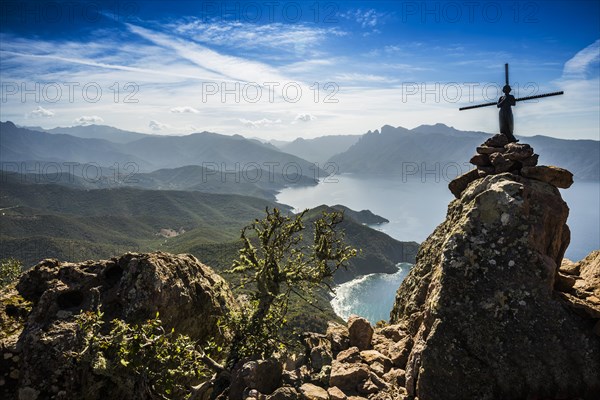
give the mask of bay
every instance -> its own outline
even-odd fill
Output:
[[[368,320],[373,324],[381,320],[388,320],[395,298],[396,292],[400,284],[409,272],[412,265],[408,263],[400,263],[398,266],[398,272],[391,274],[386,274],[376,273],[363,276],[336,286],[334,290],[335,295],[331,302],[332,307],[337,314],[345,320],[352,314],[360,315]]]

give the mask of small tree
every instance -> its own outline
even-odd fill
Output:
[[[12,258],[8,258],[0,260],[0,288],[3,288],[11,283],[16,280],[22,271],[22,264],[19,260]]]
[[[241,235],[243,246],[230,272],[237,273],[244,273],[243,284],[253,283],[257,288],[250,294],[248,303],[237,314],[233,314],[228,322],[234,333],[226,366],[231,370],[238,361],[245,357],[269,357],[282,344],[279,335],[286,322],[286,315],[290,296],[293,292],[303,299],[309,299],[313,290],[317,287],[326,287],[331,290],[329,282],[338,268],[346,266],[346,262],[356,254],[356,250],[343,243],[343,234],[335,228],[344,220],[341,212],[325,213],[313,223],[314,233],[312,243],[303,239],[302,231],[306,228],[302,220],[308,210],[293,217],[285,216],[276,207],[271,212],[267,207],[265,219],[255,221],[243,229]]]

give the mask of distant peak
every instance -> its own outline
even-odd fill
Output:
[[[452,132],[456,131],[456,129],[443,123],[437,123],[433,125],[430,125],[424,124],[412,129],[411,131],[416,132],[428,131],[431,132],[435,133],[444,132]]]
[[[403,132],[407,132],[408,130],[405,128],[401,126],[395,127],[385,124],[387,125],[382,126],[381,131],[382,134],[391,134]]]

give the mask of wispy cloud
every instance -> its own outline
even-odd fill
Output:
[[[374,9],[368,9],[364,10],[360,9],[351,9],[346,12],[340,13],[340,17],[355,21],[363,28],[374,28],[381,24],[383,19],[386,15],[385,13],[379,12]]]
[[[335,66],[337,61],[341,61],[340,59],[326,58],[321,59],[314,59],[304,60],[297,62],[292,63],[282,66],[282,69],[289,73],[302,73],[310,71],[316,71],[324,67]]]
[[[40,106],[37,106],[37,108],[33,110],[28,114],[29,116],[34,118],[43,117],[48,118],[46,117],[51,117],[55,116],[55,113],[51,111]]]
[[[173,113],[189,113],[198,114],[199,112],[198,110],[190,106],[182,106],[178,107],[174,107],[170,109],[170,112]]]
[[[340,37],[348,34],[337,27],[318,27],[313,25],[273,23],[263,24],[245,23],[237,21],[227,21],[221,20],[213,22],[206,21],[195,18],[191,18],[184,22],[169,25],[175,33],[194,39],[195,41],[211,45],[226,46],[239,49],[259,51],[262,55],[267,50],[275,50],[278,54],[282,52],[293,53],[300,55],[312,50],[321,44],[329,37]]]
[[[220,53],[205,46],[165,34],[154,31],[135,25],[127,24],[128,28],[133,32],[157,45],[175,52],[180,56],[203,69],[220,74],[223,78],[227,78],[247,82],[255,82],[261,84],[267,82],[282,82],[288,80],[279,74],[277,70],[266,64],[234,56],[226,55]]]
[[[103,123],[104,119],[96,115],[91,115],[93,116],[82,116],[74,120],[73,123],[77,125],[86,125]]]
[[[292,120],[292,124],[303,123],[309,122],[313,121],[317,119],[314,115],[307,113],[300,113],[302,114],[297,114],[293,121]]]
[[[151,130],[156,131],[162,131],[170,129],[170,125],[156,121],[157,120],[151,120],[148,125]]]
[[[69,65],[71,66],[68,72],[72,74],[78,70],[83,70],[92,67],[99,71],[106,70],[129,72],[138,77],[149,76],[165,76],[186,79],[199,80],[222,79],[222,76],[196,68],[192,69],[187,66],[171,62],[166,66],[164,58],[157,57],[156,47],[144,45],[137,46],[124,45],[119,42],[117,38],[103,37],[99,44],[92,43],[58,42],[53,42],[37,39],[16,38],[3,33],[0,37],[0,52],[3,56],[3,62],[9,65],[24,66],[32,61],[20,62],[19,59],[28,58],[39,62],[35,65],[37,73],[43,73],[45,69],[51,71],[55,74]],[[115,48],[119,48],[122,52],[114,54]],[[56,62],[62,67],[58,70]]]
[[[244,126],[252,128],[257,128],[269,126],[277,124],[281,124],[281,119],[273,120],[267,118],[263,118],[259,120],[254,120],[254,121],[242,118],[238,119]]]
[[[387,83],[394,82],[395,80],[385,76],[371,74],[355,73],[342,73],[344,74],[339,74],[334,77],[336,81],[354,82],[358,82],[383,83]]]
[[[600,38],[593,43],[580,51],[572,58],[565,63],[563,71],[563,77],[568,78],[584,78],[589,70],[591,66],[595,65],[597,67],[600,60]]]

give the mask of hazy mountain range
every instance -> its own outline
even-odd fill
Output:
[[[66,134],[82,138],[90,138],[103,139],[117,143],[128,143],[151,135],[128,131],[123,130],[109,126],[91,124],[93,125],[87,125],[68,127],[58,127],[50,129],[44,129],[40,127],[33,127],[23,126],[27,129],[57,134]]]
[[[256,193],[273,191],[290,184],[310,184],[329,173],[358,173],[388,175],[407,174],[417,175],[422,171],[445,170],[449,173],[455,173],[458,167],[465,173],[470,167],[468,161],[475,152],[475,148],[489,137],[489,133],[460,131],[442,124],[420,126],[411,130],[401,127],[383,126],[380,130],[370,131],[361,136],[353,135],[325,136],[313,139],[297,139],[291,142],[273,141],[266,143],[236,135],[230,136],[206,132],[180,136],[159,136],[119,130],[111,127],[94,125],[53,129],[42,132],[16,127],[11,121],[0,124],[0,156],[3,163],[29,161],[94,163],[107,167],[115,165],[137,168],[138,181],[130,186],[167,189],[200,190],[198,183],[207,183],[206,191],[217,191],[225,193],[246,193],[247,188]],[[600,142],[591,140],[564,140],[544,136],[520,137],[522,143],[529,143],[540,156],[539,164],[554,165],[569,169],[578,180],[600,180]],[[225,188],[228,184],[216,183],[217,178],[247,187],[237,189]],[[315,162],[322,168],[326,162],[334,163],[335,168],[328,168],[326,172],[316,168]],[[212,186],[206,182],[199,182],[200,178],[214,181]],[[201,171],[213,171],[211,177]],[[184,168],[192,165],[204,168]]]
[[[134,162],[140,172],[148,172],[164,168],[176,168],[191,165],[198,165],[225,172],[262,169],[284,176],[291,182],[297,179],[296,175],[317,176],[314,164],[300,158],[278,150],[271,145],[255,140],[246,139],[239,135],[230,136],[207,132],[197,133],[184,136],[173,136],[141,135],[141,138],[124,143],[118,143],[105,139],[114,135],[116,131],[103,127],[91,126],[79,127],[70,131],[80,136],[70,134],[41,132],[17,127],[11,121],[0,123],[0,156],[3,162],[13,161],[41,161],[64,162],[95,163],[106,167],[116,164],[123,165]],[[132,131],[125,134],[131,139]]]
[[[369,132],[361,137],[356,143],[343,153],[334,156],[329,160],[338,166],[340,172],[375,174],[401,174],[417,176],[428,171],[445,171],[450,174],[456,170],[455,166],[462,166],[462,172],[466,172],[470,167],[468,161],[475,152],[475,148],[486,140],[491,135],[483,132],[472,132],[460,131],[442,124],[435,125],[423,125],[410,130],[401,127],[383,126],[380,131]],[[578,180],[600,180],[600,142],[591,140],[571,140],[559,139],[543,136],[524,137],[516,135],[522,142],[530,144],[539,156],[539,164],[554,165],[570,170]]]
[[[269,142],[281,150],[320,165],[323,166],[335,155],[346,151],[360,139],[361,135],[332,135],[330,136],[324,136],[311,139],[298,138],[291,142],[279,141],[273,140]]]

